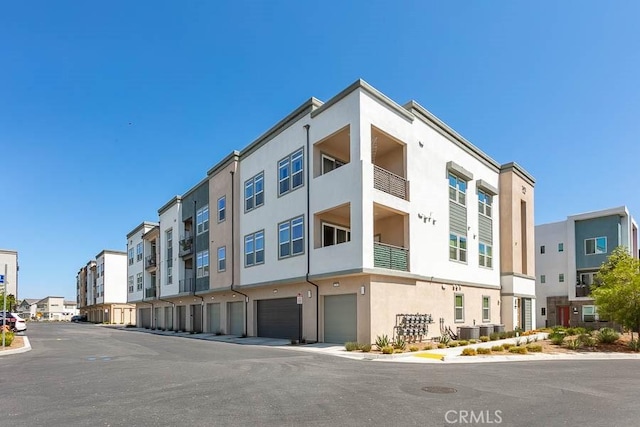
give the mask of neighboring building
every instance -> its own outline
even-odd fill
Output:
[[[594,277],[602,264],[617,246],[624,246],[634,258],[638,258],[638,226],[626,207],[620,207],[570,216],[564,221],[535,226],[536,252],[536,274],[538,282],[536,293],[539,304],[537,315],[537,323],[542,326],[605,326],[607,319],[600,319],[593,301],[589,296]]]
[[[393,335],[403,314],[429,314],[434,318],[427,336],[440,336],[440,327],[504,324],[507,329],[535,329],[534,179],[516,163],[500,165],[417,103],[399,105],[360,79],[324,104],[312,97],[239,153],[233,152],[210,170],[206,178],[180,197],[174,198],[159,210],[160,215],[156,298],[138,302],[139,325],[172,329],[343,343],[347,341],[373,342],[378,334]]]
[[[127,290],[126,297],[128,303],[136,303],[136,309],[140,311],[140,306],[150,307],[148,303],[141,303],[146,299],[154,300],[155,296],[156,243],[158,232],[158,223],[147,222],[143,222],[127,234]],[[150,323],[150,315],[140,316],[139,311],[137,315],[138,322],[143,322],[147,327]],[[152,279],[155,284],[150,284]],[[152,240],[149,236],[153,236]]]
[[[23,299],[18,306],[16,310],[19,315],[24,319],[36,319],[37,302],[40,300],[34,299]]]
[[[18,262],[18,252],[13,250],[0,249],[0,275],[5,275],[5,270],[6,274],[4,281],[4,283],[0,284],[0,293],[6,292],[7,295],[13,295],[18,302],[18,273],[19,269]],[[5,269],[6,264],[6,270]]]
[[[95,261],[91,261],[80,270],[76,278],[78,291],[77,297],[80,314],[86,315],[89,321],[99,323],[124,324],[135,324],[135,305],[127,303],[127,252],[104,250],[96,256]],[[80,296],[85,294],[86,300]]]
[[[49,296],[39,300],[35,304],[36,308],[34,317],[39,320],[48,321],[67,321],[71,320],[71,317],[79,313],[76,302],[72,301],[65,301],[63,297]]]

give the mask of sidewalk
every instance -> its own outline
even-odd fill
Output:
[[[364,361],[407,363],[429,363],[433,364],[454,363],[483,363],[561,360],[602,360],[625,359],[640,359],[640,353],[600,353],[596,352],[582,353],[559,353],[555,354],[541,353],[491,355],[461,356],[462,348],[490,347],[507,343],[516,344],[518,338],[523,344],[527,337],[514,338],[478,343],[463,347],[455,347],[415,352],[407,352],[389,355],[375,353],[347,352],[344,345],[325,343],[290,345],[290,340],[258,337],[243,337],[228,335],[178,333],[166,331],[151,330],[140,328],[117,328],[122,330],[160,335],[255,346],[266,346],[288,350],[313,353]],[[546,338],[546,333],[528,336],[532,341],[537,336],[539,340]]]

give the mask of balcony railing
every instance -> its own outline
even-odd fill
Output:
[[[189,255],[193,253],[193,236],[189,233],[188,233],[181,237],[181,238],[179,242],[180,248],[179,254],[180,256],[184,256]]]
[[[576,285],[576,297],[589,297],[590,293],[590,285],[586,284],[578,284],[580,285]]]
[[[380,167],[374,164],[374,188],[408,201],[408,187],[406,179]]]
[[[151,254],[153,255],[148,255],[145,260],[145,268],[148,269],[156,267],[157,263],[157,259],[156,254]]]
[[[409,251],[408,249],[382,243],[378,242],[374,242],[374,267],[404,271],[408,271],[408,259]]]
[[[154,287],[152,288],[146,288],[145,291],[145,298],[155,298],[156,296],[156,288]]]
[[[194,292],[194,279],[192,278],[185,278],[187,279],[183,279],[179,280],[179,292],[181,293],[190,292]]]

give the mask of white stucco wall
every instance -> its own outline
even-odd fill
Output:
[[[105,275],[97,280],[104,279],[104,302],[111,303],[127,303],[127,254],[122,254],[108,253],[108,252],[103,255],[105,266]]]
[[[181,212],[182,204],[179,200],[160,214],[160,227],[158,269],[158,276],[160,279],[160,297],[163,298],[178,294],[179,288],[179,280],[184,278],[184,268],[181,264],[179,255],[180,249],[179,241],[184,232],[184,227],[181,218]],[[172,268],[172,283],[168,284],[167,269],[167,238],[166,233],[170,228],[172,231],[172,248],[173,259]]]
[[[536,288],[537,308],[536,317],[538,325],[544,325],[548,315],[541,315],[541,308],[547,308],[547,296],[567,296],[570,289],[570,284],[575,284],[575,253],[573,221],[562,221],[536,226],[535,230],[535,259],[537,284]],[[564,243],[564,252],[558,252],[558,243]],[[559,283],[559,276],[562,272],[565,276],[565,283]],[[543,244],[545,248],[545,254],[540,254]],[[541,282],[541,275],[545,275],[545,283]]]

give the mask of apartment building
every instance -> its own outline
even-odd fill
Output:
[[[625,247],[633,257],[638,258],[638,225],[625,206],[569,216],[563,221],[539,225],[535,227],[536,251],[536,275],[539,282],[535,292],[540,306],[536,315],[538,324],[549,326],[584,326],[601,327],[609,324],[608,319],[600,319],[590,293],[597,271],[616,247],[621,246]]]
[[[35,302],[35,318],[39,320],[48,321],[67,321],[71,320],[71,317],[79,313],[76,302],[66,300],[62,297],[54,296],[48,296]]]
[[[137,317],[140,326],[151,327],[151,304],[145,301],[153,301],[156,297],[157,263],[157,256],[159,229],[159,224],[154,222],[142,222],[127,234],[127,289],[126,294],[127,302],[136,305]]]
[[[136,312],[136,305],[127,303],[127,252],[103,250],[93,260],[88,262],[86,266],[80,269],[76,277],[78,308],[81,314],[87,315],[88,321],[99,323],[124,324],[135,324]]]
[[[18,273],[19,269],[18,262],[18,252],[14,250],[0,249],[0,275],[5,275],[4,283],[0,283],[0,293],[6,292],[6,295],[13,295],[18,301]]]
[[[342,343],[346,341],[372,342],[377,335],[401,333],[398,323],[404,313],[429,315],[434,321],[424,337],[440,336],[440,328],[502,323],[507,328],[535,329],[534,179],[517,163],[499,164],[414,101],[401,106],[360,79],[327,102],[311,98],[241,151],[232,153],[209,171],[207,178],[160,209],[160,285],[153,305],[152,327],[185,330]]]

